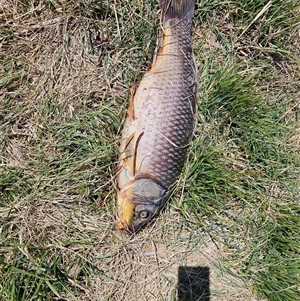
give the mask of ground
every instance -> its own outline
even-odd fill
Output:
[[[198,124],[185,167],[169,201],[157,219],[136,235],[123,234],[115,229],[116,213],[115,171],[120,135],[127,108],[131,85],[136,85],[151,64],[159,23],[159,7],[157,1],[30,1],[2,0],[0,7],[0,201],[0,300],[250,300],[293,301],[299,299],[299,203],[300,141],[299,128],[300,54],[299,1],[197,1],[193,26],[193,46],[199,74]]]

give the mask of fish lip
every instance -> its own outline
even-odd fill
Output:
[[[115,228],[120,232],[124,234],[129,235],[134,234],[131,229],[127,224],[120,220],[121,221],[116,222],[115,224]]]
[[[141,230],[146,224],[139,225],[138,227],[134,227],[132,224],[131,226],[126,223],[125,221],[120,219],[115,225],[118,230],[122,232],[130,235],[131,234],[135,234]]]
[[[127,223],[123,220],[121,219],[120,219],[116,222],[115,226],[118,230],[125,231],[127,231],[128,227]]]
[[[137,205],[136,203],[132,202],[131,191],[129,191],[129,194],[125,192],[120,192],[119,190],[118,195],[118,220],[116,224],[117,229],[126,231],[132,226],[134,218],[135,208]]]
[[[120,218],[119,221],[116,222],[115,227],[120,231],[126,234],[135,234],[144,226],[142,225],[138,227],[134,227],[133,225],[128,225],[128,224],[124,219]]]

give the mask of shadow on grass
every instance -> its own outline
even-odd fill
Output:
[[[178,298],[177,301],[210,301],[209,278],[209,268],[200,266],[194,267],[180,266],[178,270],[178,275],[177,294]]]

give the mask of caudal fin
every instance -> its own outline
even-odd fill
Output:
[[[191,21],[193,16],[195,3],[195,0],[160,0],[161,12],[161,16],[162,22],[165,22],[170,19],[178,19],[180,20],[185,19],[189,22]]]

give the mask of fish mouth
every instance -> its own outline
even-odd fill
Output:
[[[116,227],[117,229],[131,232],[132,227],[134,218],[135,208],[137,204],[132,202],[128,196],[124,193],[118,193],[118,212],[119,219],[117,223],[116,222]]]

